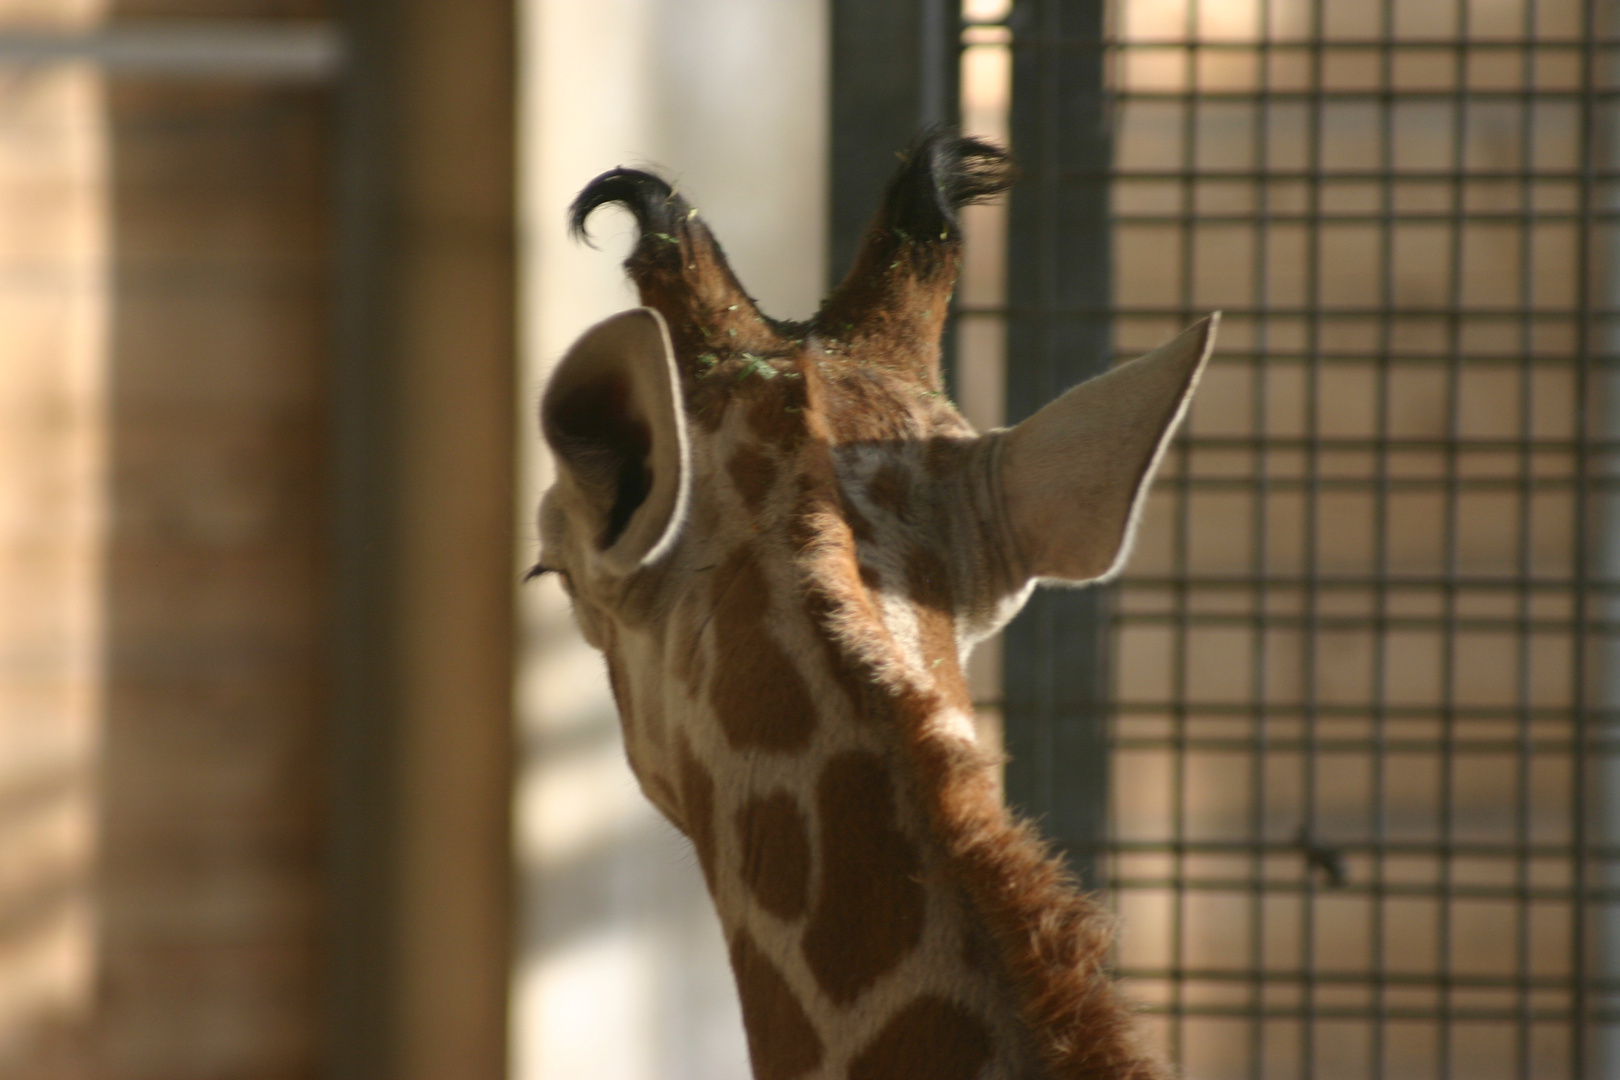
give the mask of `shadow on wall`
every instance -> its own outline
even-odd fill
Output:
[[[176,88],[106,81],[90,70],[67,65],[7,73],[0,92],[0,495],[0,1076],[77,1075],[95,1061],[117,1075],[309,1070],[317,1059],[323,846],[322,728],[324,405],[326,342],[324,102],[316,92],[194,84]]]

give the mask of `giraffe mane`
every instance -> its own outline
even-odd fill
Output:
[[[904,660],[861,579],[849,506],[836,477],[830,451],[837,438],[820,406],[829,387],[813,374],[807,380],[810,406],[807,411],[812,459],[797,516],[799,554],[810,610],[846,668],[860,683],[879,688],[866,696],[863,707],[884,713],[915,776],[933,836],[939,841],[947,870],[986,926],[1036,1053],[1051,1077],[1075,1080],[1167,1080],[1169,1071],[1139,1043],[1131,1006],[1116,989],[1107,966],[1115,930],[1115,917],[1088,895],[1032,824],[1008,812],[993,774],[1002,762],[976,745],[954,737],[936,720],[968,697],[966,687],[921,681]]]

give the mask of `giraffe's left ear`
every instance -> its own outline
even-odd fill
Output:
[[[558,462],[559,486],[566,483],[578,496],[562,503],[587,535],[606,569],[623,575],[660,558],[674,545],[684,519],[690,481],[689,446],[677,372],[667,327],[660,313],[644,306],[613,316],[586,331],[555,368],[541,404],[541,429]]]
[[[1219,317],[1218,312],[1151,352],[1074,388],[1004,434],[999,470],[1005,509],[1026,570],[1032,577],[1084,582],[1107,578],[1122,569],[1145,497],[1159,460],[1186,408],[1211,350]]]

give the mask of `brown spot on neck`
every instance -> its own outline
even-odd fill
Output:
[[[796,920],[804,914],[809,901],[810,841],[805,815],[791,795],[785,792],[777,792],[770,795],[752,798],[737,810],[735,824],[742,863],[741,876],[756,901],[768,912],[784,920]]]
[[[991,1055],[992,1039],[985,1023],[956,1003],[934,995],[924,995],[902,1008],[849,1065],[848,1080],[898,1080],[902,1078],[926,1078],[930,1080],[974,1080]]]
[[[737,449],[727,463],[727,471],[749,511],[757,512],[761,507],[774,482],[776,473],[775,464],[771,455],[754,446],[742,446]]]
[[[821,825],[820,854],[821,878],[816,903],[802,941],[803,956],[825,993],[837,1004],[848,1005],[914,950],[921,939],[926,897],[919,879],[920,860],[914,845],[899,828],[894,788],[884,759],[866,751],[849,751],[830,759],[817,785],[817,808]]]
[[[807,682],[769,627],[770,585],[752,547],[743,544],[715,573],[712,629],[716,649],[709,687],[710,703],[732,749],[783,752],[801,751],[809,742],[817,719]]]
[[[914,441],[928,436],[934,389],[922,387],[911,377],[888,370],[881,366],[840,363],[831,367],[825,382],[826,420],[832,442],[840,444]]]
[[[744,930],[737,933],[731,944],[731,961],[738,988],[750,1058],[756,1080],[798,1080],[819,1066],[825,1053],[823,1043],[802,1006],[781,973]]]
[[[905,521],[911,513],[911,494],[909,477],[893,463],[879,467],[873,474],[867,484],[866,493],[873,504],[885,510],[899,520]]]

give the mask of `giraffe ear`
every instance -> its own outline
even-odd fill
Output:
[[[560,477],[579,496],[563,503],[591,539],[602,562],[611,572],[628,573],[665,555],[678,537],[684,518],[690,481],[689,444],[674,356],[665,320],[657,311],[643,307],[617,314],[587,330],[561,360],[549,382],[541,404],[541,429],[557,460]]]
[[[1148,354],[1075,387],[1006,433],[999,469],[1005,508],[1026,568],[1032,577],[1084,582],[1110,577],[1121,569],[1131,546],[1136,523],[1157,464],[1187,406],[1211,349],[1219,317],[1218,312]]]

